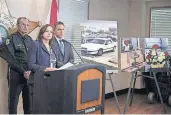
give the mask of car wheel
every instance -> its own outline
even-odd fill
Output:
[[[148,95],[148,100],[150,104],[156,103],[155,102],[155,94],[152,92],[151,91]]]
[[[112,50],[114,53],[116,49],[115,45]]]
[[[167,100],[167,105],[171,107],[171,95],[170,95]]]
[[[100,56],[103,54],[103,49],[99,49],[97,54]]]

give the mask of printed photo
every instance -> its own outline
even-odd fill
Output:
[[[117,22],[115,21],[98,21],[90,20],[84,23],[81,23],[81,29],[82,27],[81,36],[82,39],[81,44],[81,54],[82,58],[89,62],[96,63],[101,63],[107,66],[115,68],[118,68],[118,52],[117,27]]]
[[[143,66],[144,59],[143,50],[142,44],[143,44],[143,40],[141,39],[140,41],[140,38],[121,38],[121,71],[130,72],[132,72],[135,68],[139,68]],[[142,43],[140,43],[141,40]]]
[[[144,45],[145,49],[145,60],[146,62],[145,71],[149,71],[149,68],[160,68],[167,67],[167,63],[166,63],[168,55],[168,38],[145,38],[145,40],[143,41],[145,41]]]

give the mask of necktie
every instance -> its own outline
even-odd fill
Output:
[[[60,45],[59,43],[63,56],[64,54],[64,47],[61,39],[60,41],[59,39],[60,43]]]

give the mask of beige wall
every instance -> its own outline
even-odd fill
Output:
[[[128,1],[126,0],[90,0],[89,9],[89,19],[92,20],[102,20],[113,21],[117,21],[118,23],[118,35],[121,36],[128,36]]]
[[[0,114],[4,114],[8,113],[8,89],[7,78],[6,74],[7,66],[6,62],[4,60],[0,59]]]
[[[6,0],[8,5],[9,10],[12,16],[18,18],[16,17],[24,16],[28,17],[31,21],[40,21],[44,24],[46,22],[46,18],[49,10],[48,10],[50,6],[50,0]],[[0,114],[5,113],[3,114],[8,113],[8,89],[6,73],[7,69],[7,65],[4,60],[0,59]],[[35,29],[30,35],[34,40],[37,36],[37,32],[39,31],[39,28]]]
[[[32,21],[41,21],[43,25],[46,22],[46,18],[49,11],[51,1],[49,0],[6,0],[8,5],[9,10],[12,16],[18,18],[16,17],[24,16],[28,18]],[[31,33],[30,34],[33,39],[36,39],[37,35],[37,33],[39,30],[39,28],[36,29]]]
[[[89,9],[89,20],[96,20],[117,21],[118,23],[118,37],[124,37],[128,36],[128,17],[129,11],[128,13],[129,7],[129,5],[127,0],[90,0]],[[126,73],[122,73],[122,74],[119,73],[112,76],[112,79],[114,83],[115,89],[116,91],[122,89],[124,89],[128,87],[128,83],[129,77]],[[108,93],[112,91],[111,85],[109,81],[106,81],[106,93]],[[108,75],[107,76],[108,78]]]
[[[129,14],[128,23],[129,21],[128,26],[128,32],[130,37],[140,37],[142,33],[141,34],[142,28],[141,28],[142,26],[142,14],[141,16],[142,12],[142,7],[141,3],[143,3],[139,0],[135,1],[129,1]]]

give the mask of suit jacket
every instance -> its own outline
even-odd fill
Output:
[[[53,38],[52,43],[54,45],[57,52],[58,57],[57,62],[57,67],[60,67],[69,62],[74,64],[74,55],[72,49],[71,44],[63,40],[62,39],[64,46],[64,55],[63,55],[58,42],[56,38]]]
[[[28,65],[29,69],[33,72],[39,71],[43,71],[45,68],[50,67],[50,55],[44,44],[39,40],[35,40],[37,41],[34,41],[32,45],[31,46],[31,47],[28,52]],[[57,53],[55,50],[56,50],[53,44],[51,44],[52,49],[56,57],[56,59],[58,58]]]

